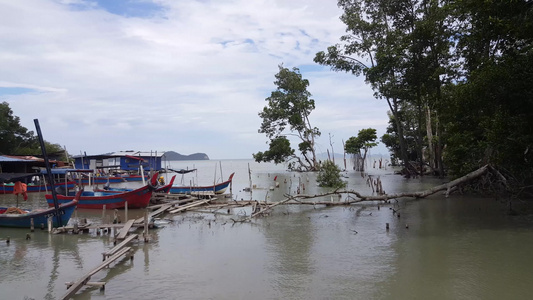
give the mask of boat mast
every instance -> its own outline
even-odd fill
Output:
[[[41,130],[38,119],[34,119],[34,121],[40,144],[47,172],[49,183],[51,187],[52,196],[54,201],[55,214],[59,228],[63,226],[59,212],[59,208],[56,191],[54,187],[54,179],[51,170],[47,154],[45,147],[44,140],[42,136]]]

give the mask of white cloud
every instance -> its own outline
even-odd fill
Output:
[[[2,101],[8,101],[15,115],[20,116],[22,125],[33,131],[33,119],[39,119],[46,140],[64,145],[75,154],[82,150],[92,154],[128,149],[149,150],[173,150],[185,154],[203,151],[213,158],[250,158],[251,153],[266,150],[265,137],[257,132],[261,121],[257,114],[265,104],[264,100],[275,88],[273,82],[280,63],[289,68],[313,65],[314,54],[337,42],[345,29],[338,17],[341,13],[334,1],[156,1],[163,8],[151,17],[137,18],[110,13],[94,2],[68,1],[0,1],[0,59],[2,65],[0,87],[19,87],[33,89],[31,93],[0,96]],[[333,134],[341,152],[341,140],[357,134],[358,129],[373,127],[382,135],[387,122],[385,103],[372,97],[372,92],[362,79],[351,75],[333,72],[319,66],[316,71],[302,72],[303,77],[310,80],[310,90],[318,104],[311,121],[324,132],[319,141],[324,150],[329,147],[328,132]]]

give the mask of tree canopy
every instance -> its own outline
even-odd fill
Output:
[[[345,144],[345,152],[351,154],[355,155],[355,163],[354,167],[356,170],[364,172],[364,166],[367,154],[369,149],[378,145],[377,141],[377,136],[376,129],[370,128],[362,129],[359,131],[357,136],[353,136],[348,139]]]
[[[7,102],[2,102],[0,105],[0,154],[7,155],[41,155],[40,145],[37,136],[35,136],[34,132],[27,129],[20,124],[20,118],[14,115]],[[45,146],[48,153],[54,153],[63,151],[62,147],[58,144],[53,144],[45,141]]]
[[[276,163],[289,162],[289,168],[308,171],[314,171],[318,170],[318,163],[316,158],[315,145],[315,138],[320,135],[319,129],[311,126],[309,117],[315,106],[315,101],[310,98],[311,94],[307,89],[309,82],[307,79],[303,79],[297,67],[290,70],[280,65],[279,71],[275,76],[277,89],[271,93],[271,96],[265,99],[268,103],[259,114],[263,121],[258,131],[265,134],[270,139],[269,150],[253,154],[254,159],[259,162],[265,162],[272,161]],[[300,141],[298,149],[302,156],[296,155],[295,149],[290,146],[290,142],[287,136],[296,136]]]
[[[387,101],[390,111],[390,125],[382,140],[410,173],[422,174],[426,166],[436,174],[444,175],[446,171],[458,177],[491,162],[520,185],[533,184],[533,108],[533,2],[529,0],[506,1],[492,0],[455,0],[443,1],[431,0],[397,1],[371,0],[339,0],[338,5],[344,11],[340,20],[346,24],[346,34],[340,37],[340,42],[316,54],[314,62],[329,66],[335,71],[349,72],[357,76],[362,75],[375,92],[375,97]]]

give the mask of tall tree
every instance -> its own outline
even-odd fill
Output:
[[[306,171],[317,171],[319,166],[316,156],[315,145],[315,138],[321,135],[319,129],[311,125],[309,117],[315,106],[315,101],[310,98],[311,94],[307,89],[309,82],[307,79],[303,79],[297,67],[290,70],[280,65],[279,71],[275,76],[277,89],[271,93],[271,96],[265,99],[268,103],[258,115],[263,119],[259,132],[266,134],[270,141],[269,150],[253,154],[254,159],[259,162],[273,161],[277,163],[284,161],[289,163],[289,168]],[[301,156],[295,155],[295,150],[291,148],[290,143],[286,136],[296,136],[300,141],[298,146]]]
[[[444,112],[445,127],[449,136],[446,154],[446,161],[455,175],[459,176],[483,164],[490,163],[498,167],[519,185],[528,185],[533,183],[533,118],[533,44],[533,2],[528,0],[508,1],[498,1],[464,0],[452,2],[453,13],[458,21],[454,24],[457,59],[463,62],[456,84],[445,91],[449,96],[450,100]]]
[[[331,66],[334,71],[345,71],[357,75],[364,75],[366,80],[374,89],[376,98],[385,99],[394,118],[400,150],[400,157],[404,163],[409,160],[406,137],[402,123],[402,108],[411,106],[417,109],[415,119],[417,123],[415,130],[418,148],[418,158],[422,164],[425,129],[432,134],[431,121],[426,120],[429,104],[440,99],[438,95],[444,71],[443,66],[449,64],[449,33],[446,29],[446,15],[437,0],[418,1],[404,0],[397,1],[383,0],[339,0],[338,4],[345,12],[340,18],[347,26],[347,34],[341,37],[342,44],[329,47],[326,52],[318,52],[315,57],[315,62]]]
[[[340,20],[346,24],[348,34],[341,37],[342,45],[338,44],[330,47],[325,51],[317,53],[314,60],[319,64],[328,65],[335,71],[341,71],[350,72],[355,75],[364,75],[367,81],[375,91],[375,97],[386,100],[397,123],[397,129],[401,152],[402,161],[407,162],[407,155],[403,131],[400,125],[399,107],[402,101],[404,91],[399,75],[403,73],[400,69],[402,60],[405,52],[400,46],[404,44],[401,39],[400,31],[395,30],[394,24],[391,19],[390,1],[365,1],[339,0],[338,4],[344,11]]]

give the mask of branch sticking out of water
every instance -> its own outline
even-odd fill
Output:
[[[463,184],[471,181],[480,177],[489,171],[494,172],[495,170],[488,165],[482,167],[462,177],[456,179],[444,184],[433,187],[424,191],[375,195],[365,195],[353,190],[343,190],[337,189],[331,192],[324,193],[313,195],[308,195],[300,194],[292,196],[293,195],[285,195],[286,199],[273,203],[266,203],[267,206],[253,213],[247,218],[240,220],[231,219],[235,222],[247,222],[260,215],[263,215],[278,205],[287,204],[296,204],[319,205],[333,206],[346,205],[368,201],[386,201],[399,198],[424,198],[440,191],[446,190],[446,197],[459,186]],[[307,199],[319,198],[334,195],[341,195],[343,194],[348,195],[347,201],[340,202],[326,201],[304,201]]]

